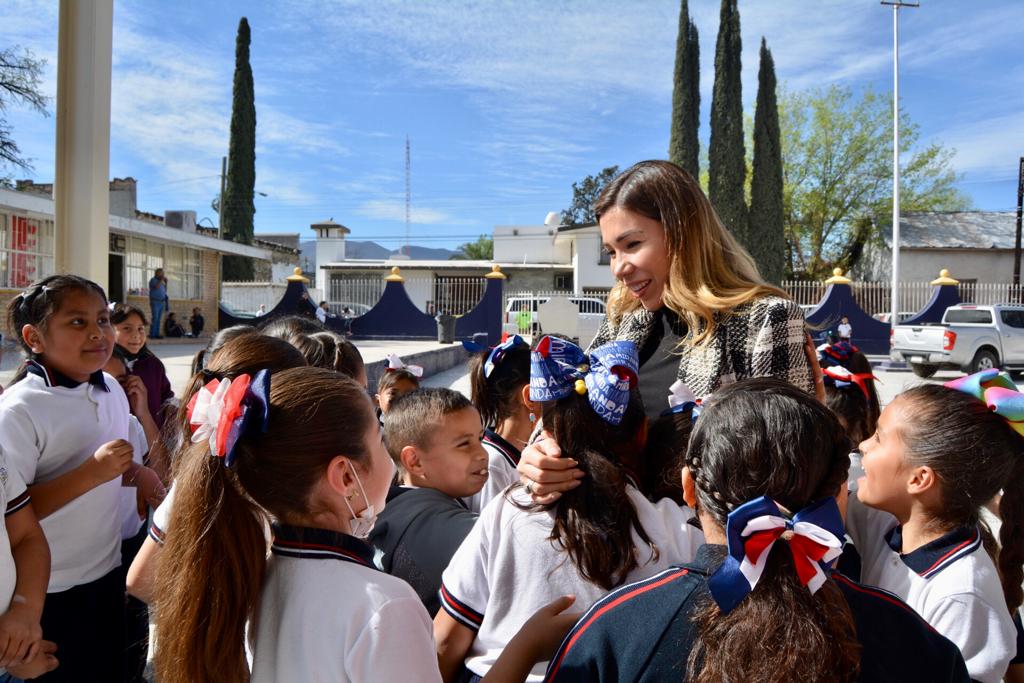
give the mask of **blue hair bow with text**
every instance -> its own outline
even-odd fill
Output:
[[[629,404],[631,388],[636,386],[639,363],[635,343],[626,341],[614,341],[596,348],[588,356],[574,343],[555,337],[545,336],[531,355],[530,399],[539,402],[558,400],[574,392],[587,395],[590,405],[601,418],[610,424],[619,425]]]
[[[763,572],[772,547],[780,539],[788,543],[800,582],[814,594],[828,578],[829,564],[841,555],[845,528],[835,498],[826,498],[800,511],[790,519],[784,516],[775,502],[765,495],[739,506],[729,513],[727,520],[728,554],[724,562],[709,579],[709,587],[713,598],[723,613],[731,611],[754,589]]]

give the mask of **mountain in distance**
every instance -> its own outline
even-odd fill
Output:
[[[383,260],[399,254],[401,249],[390,250],[372,241],[362,241],[346,240],[346,259],[364,259]],[[457,252],[449,249],[425,247],[410,245],[409,250],[410,260],[447,260]],[[311,260],[315,260],[316,240],[301,240],[300,246],[303,256],[308,255]]]

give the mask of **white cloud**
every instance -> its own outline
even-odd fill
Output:
[[[401,201],[392,201],[391,200],[367,200],[355,211],[360,215],[373,219],[404,222],[405,218],[405,204]],[[412,207],[410,213],[410,222],[414,224],[429,224],[452,223],[451,217],[444,212],[433,209]]]
[[[1024,112],[1016,112],[972,122],[942,131],[939,135],[943,141],[956,150],[954,164],[958,171],[970,173],[973,180],[1009,180],[1016,179],[1021,148],[1009,142],[1024,140]]]

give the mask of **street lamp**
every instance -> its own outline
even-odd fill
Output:
[[[893,330],[899,322],[898,318],[899,304],[899,250],[900,228],[899,199],[899,85],[898,15],[901,7],[919,7],[919,2],[906,2],[902,0],[881,0],[881,5],[890,5],[893,9],[893,50],[894,56],[893,115],[893,211],[892,246],[891,314],[890,325]]]

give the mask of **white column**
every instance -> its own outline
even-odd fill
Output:
[[[56,221],[55,265],[58,272],[68,272],[87,277],[106,287],[108,276],[110,116],[113,0],[61,0],[59,20],[56,116],[57,131],[54,192]]]
[[[899,169],[900,152],[899,147],[899,55],[898,28],[899,4],[893,4],[893,43],[894,47],[893,94],[893,114],[894,118],[893,135],[893,206],[892,249],[891,314],[890,329],[894,329],[899,323],[898,315],[900,308],[899,282],[900,272],[900,207],[899,184],[900,180]]]

